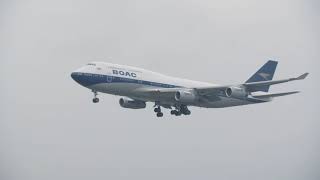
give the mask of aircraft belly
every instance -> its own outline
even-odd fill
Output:
[[[164,104],[173,105],[178,102],[174,101],[174,97],[169,97],[156,95],[152,95],[144,93],[135,90],[142,88],[149,88],[152,86],[141,85],[143,84],[127,83],[99,83],[101,84],[96,84],[90,87],[90,89],[94,89],[99,92],[116,95],[129,97],[135,99],[148,102],[154,102],[158,101]],[[252,104],[254,103],[246,100],[224,97],[219,97],[219,100],[208,100],[197,102],[199,103],[190,104],[188,105],[195,106],[209,108],[219,108],[236,106]]]
[[[118,95],[123,96],[127,96],[129,97],[134,96],[134,90],[138,88],[140,88],[144,85],[139,84],[129,83],[100,83],[102,84],[97,84],[90,87],[91,88],[97,90],[98,92],[102,92],[104,93]]]

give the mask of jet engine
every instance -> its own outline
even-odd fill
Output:
[[[127,98],[120,98],[119,102],[120,106],[124,108],[135,109],[142,109],[146,108],[146,103],[144,101],[134,100]]]
[[[244,88],[238,87],[230,87],[225,90],[225,95],[228,97],[242,98],[247,97],[248,93]]]
[[[183,103],[188,104],[193,103],[198,99],[196,94],[195,92],[191,90],[192,91],[177,91],[175,94],[175,100],[181,103]]]

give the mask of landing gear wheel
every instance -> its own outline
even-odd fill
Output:
[[[99,102],[99,98],[93,98],[93,103],[98,103]]]
[[[176,111],[175,115],[177,116],[181,116],[182,115],[181,111]]]
[[[190,115],[191,113],[191,112],[186,105],[181,105],[180,108],[179,112],[184,115]]]
[[[160,107],[158,107],[154,109],[154,112],[158,113],[162,111],[161,110]]]
[[[96,92],[98,91],[92,90],[93,94],[94,92],[94,97],[92,101],[94,102],[92,103],[98,103],[99,102],[99,98],[97,98],[98,93]]]
[[[157,115],[157,117],[163,117],[163,113],[162,112],[158,112]]]
[[[176,110],[171,110],[171,115],[174,115],[178,112]]]
[[[191,113],[191,111],[189,110],[187,110],[182,113],[185,115],[190,115]]]

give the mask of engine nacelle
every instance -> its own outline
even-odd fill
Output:
[[[248,96],[248,92],[243,88],[239,87],[230,87],[225,90],[225,95],[228,97],[243,98]]]
[[[198,98],[196,94],[195,95],[194,91],[190,90],[192,91],[177,91],[175,94],[175,100],[181,103],[185,103],[187,104],[194,103],[197,99]]]
[[[124,108],[135,109],[142,109],[146,108],[146,103],[143,101],[134,100],[127,98],[120,98],[119,102],[120,106]]]

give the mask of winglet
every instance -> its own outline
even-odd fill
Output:
[[[302,80],[306,78],[309,74],[310,73],[304,73],[304,74],[296,78],[298,80]]]

